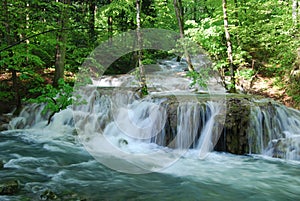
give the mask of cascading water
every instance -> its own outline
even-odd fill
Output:
[[[37,126],[38,123],[46,119],[46,115],[44,114],[43,116],[43,113],[44,105],[38,104],[34,104],[26,106],[25,106],[23,110],[21,112],[19,116],[13,119],[12,120],[9,124],[9,128],[12,129],[17,129],[30,128],[36,126]]]
[[[205,106],[198,103],[180,103],[177,109],[178,118],[177,119],[177,131],[175,147],[177,148],[181,148],[181,149],[189,147],[195,147],[196,142],[199,137],[200,132],[199,134],[200,127],[202,127],[205,123]]]
[[[165,88],[157,81],[153,82],[158,90],[152,91],[149,97],[141,99],[136,95],[135,90],[125,90],[128,85],[120,84],[118,79],[106,85],[111,87],[105,88],[90,86],[85,88],[80,95],[85,104],[76,104],[56,114],[47,127],[47,118],[41,115],[42,106],[26,106],[20,116],[10,122],[11,130],[0,133],[1,158],[4,162],[4,168],[0,170],[0,177],[8,179],[15,178],[20,181],[21,190],[19,194],[12,196],[0,195],[0,200],[17,200],[28,199],[32,200],[51,199],[46,192],[54,192],[63,200],[78,200],[88,198],[87,200],[118,199],[151,200],[155,199],[164,200],[263,200],[267,198],[271,200],[297,200],[300,195],[298,189],[300,184],[299,175],[299,157],[299,134],[300,116],[299,111],[293,110],[273,102],[269,104],[261,101],[251,102],[248,128],[246,132],[250,153],[290,159],[286,161],[279,159],[265,158],[261,155],[239,156],[223,153],[212,152],[221,134],[222,123],[227,111],[223,97],[212,98],[208,95],[199,95],[181,93],[189,88],[189,81],[182,77],[186,85],[182,84]],[[120,167],[113,169],[125,172],[147,173],[154,172],[150,174],[134,175],[122,174],[105,167],[101,164],[111,167]],[[175,65],[170,67],[173,73],[183,72]],[[176,86],[180,88],[180,95],[171,92]],[[113,88],[114,83],[118,83],[119,88]],[[174,60],[168,64],[174,64]],[[235,143],[232,139],[229,143]]]
[[[212,102],[208,102],[209,115],[206,115],[210,117],[209,118],[207,122],[205,122],[205,125],[201,133],[198,145],[197,144],[197,148],[199,151],[199,157],[203,159],[205,157],[206,157],[209,152],[213,151],[214,147],[214,146],[217,142],[218,139],[220,135],[219,133],[214,132],[215,121],[215,117],[220,114],[220,113],[224,107],[220,103]]]
[[[108,77],[104,77],[105,82],[104,86],[110,86],[106,89],[98,86],[88,86],[81,91],[81,100],[85,104],[75,104],[67,109],[56,114],[47,128],[60,129],[66,125],[75,128],[81,140],[89,141],[98,135],[102,135],[117,147],[121,143],[154,143],[160,146],[175,149],[195,149],[199,151],[199,157],[203,158],[214,149],[222,131],[215,128],[218,126],[215,120],[216,116],[224,115],[224,101],[219,98],[212,100],[208,99],[202,102],[193,98],[180,98],[174,93],[168,93],[175,88],[184,91],[188,90],[190,81],[183,77],[179,88],[177,82],[169,82],[172,87],[166,88],[160,87],[167,77],[173,77],[174,73],[183,72],[185,66],[174,61],[162,61],[158,69],[149,74],[159,91],[150,92],[154,95],[142,100],[136,95],[135,90],[127,87],[135,87],[131,83],[136,83],[135,78],[130,75],[116,77],[108,84]],[[300,156],[300,116],[299,111],[290,109],[276,103],[263,100],[255,101],[250,104],[250,116],[246,133],[250,154],[255,153],[295,160],[299,160]],[[10,129],[38,128],[46,126],[46,115],[42,113],[43,106],[35,104],[24,108],[19,117],[13,119],[10,123]],[[173,94],[178,104],[168,100]],[[175,107],[175,115],[168,112]],[[102,80],[94,82],[98,85],[103,84]],[[182,96],[191,96],[191,92],[185,95],[183,92]],[[159,75],[164,75],[164,79],[160,79]],[[223,132],[226,132],[226,126]]]
[[[264,106],[255,106],[251,107],[251,113],[248,131],[252,149],[257,150],[261,153],[274,157],[287,158],[287,159],[298,160],[300,159],[300,112],[296,110],[274,103],[268,102],[268,104],[264,104]]]

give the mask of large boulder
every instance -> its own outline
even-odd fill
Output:
[[[226,105],[227,103],[226,111],[225,122],[223,130],[218,142],[214,150],[220,151],[224,151],[235,154],[244,154],[249,152],[249,146],[247,134],[247,129],[249,124],[250,108],[250,103],[248,99],[244,97],[235,98],[237,97],[232,97],[227,100]]]

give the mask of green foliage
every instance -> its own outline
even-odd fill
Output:
[[[289,77],[287,90],[287,94],[292,97],[295,103],[299,108],[300,104],[300,48],[298,48],[297,51],[298,56],[293,64],[293,68],[289,74]],[[285,82],[284,84],[286,84]]]
[[[142,63],[145,65],[152,64],[156,64],[158,59],[164,59],[168,57],[170,57],[171,54],[165,51],[159,50],[153,50],[149,49],[147,50],[143,50],[143,58]]]
[[[73,103],[74,99],[74,97],[72,97],[73,87],[66,83],[65,83],[63,79],[60,79],[58,83],[58,87],[56,88],[49,84],[45,86],[35,88],[30,90],[30,92],[35,94],[39,94],[40,95],[36,98],[31,98],[27,100],[28,102],[35,103],[41,103],[45,104],[45,106],[42,112],[44,115],[50,112],[50,117],[49,115],[48,123],[50,123],[52,116],[56,113],[66,108]]]
[[[207,82],[208,82],[210,77],[209,74],[210,70],[207,68],[200,68],[198,72],[196,71],[190,71],[187,73],[187,77],[191,78],[192,81],[191,86],[193,86],[197,85],[202,88],[206,88],[207,86]]]
[[[288,86],[287,94],[292,97],[298,107],[300,106],[300,92],[299,94],[300,90],[300,77],[299,75],[294,77],[290,80],[289,88]]]
[[[255,70],[264,75],[273,77],[277,76],[282,78],[285,74],[290,72],[296,59],[296,49],[300,46],[299,33],[299,20],[297,25],[292,21],[292,9],[290,1],[260,0],[252,0],[248,1],[228,1],[227,5],[229,28],[233,50],[233,62],[237,69],[244,69],[239,72],[239,75],[247,79],[251,78]],[[187,15],[186,22],[186,35],[201,45],[208,53],[214,61],[214,67],[224,73],[228,72],[228,66],[224,28],[222,8],[221,1],[210,0],[203,2],[193,3],[189,1],[183,1],[188,10],[197,4],[202,14],[195,14],[199,17],[194,17],[192,11]],[[294,85],[290,85],[290,94],[299,94],[299,88]]]
[[[0,100],[4,100],[11,101],[13,100],[13,97],[14,93],[10,91],[7,91],[1,90],[0,93]],[[0,88],[2,89],[2,87]]]
[[[245,68],[246,69],[242,69],[238,71],[239,76],[240,76],[247,80],[250,80],[255,73],[253,69]]]
[[[4,49],[13,44],[18,44],[0,53],[0,72],[5,75],[0,86],[0,99],[13,99],[17,92],[12,90],[12,73],[16,72],[18,77],[14,84],[21,90],[19,95],[23,97],[41,92],[50,96],[41,96],[40,101],[50,102],[49,111],[57,111],[67,101],[62,98],[52,100],[51,97],[68,96],[68,90],[64,84],[55,89],[48,84],[53,77],[51,73],[45,74],[46,69],[54,67],[57,41],[62,26],[58,22],[64,12],[69,22],[64,31],[67,39],[66,48],[65,70],[73,73],[77,73],[85,59],[97,45],[119,33],[136,28],[136,15],[135,0],[96,1],[97,11],[94,25],[91,19],[90,5],[91,1],[71,1],[71,5],[64,4],[60,1],[48,0],[33,1],[7,0],[0,3],[0,50]],[[265,76],[276,77],[283,77],[294,69],[294,63],[297,58],[296,49],[300,47],[299,33],[299,23],[293,23],[291,1],[265,0],[251,0],[247,1],[227,1],[229,28],[233,50],[233,64],[241,71],[237,74],[249,80],[257,71]],[[213,0],[199,1],[182,0],[184,10],[185,34],[188,39],[181,42],[178,47],[185,47],[190,54],[196,54],[201,52],[198,47],[189,46],[190,42],[199,44],[213,60],[215,70],[219,70],[224,75],[228,74],[227,52],[222,9],[222,1]],[[160,28],[178,31],[178,26],[172,1],[150,0],[142,2],[142,28]],[[106,73],[113,74],[130,72],[136,65],[136,53],[130,53],[122,57],[107,69]],[[143,65],[155,63],[157,59],[169,56],[165,52],[147,50],[143,52]],[[192,78],[194,85],[205,86],[207,72],[189,72],[188,76]],[[292,79],[287,86],[288,92],[295,100],[299,100],[299,84],[296,79]],[[100,68],[97,63],[92,61],[91,66],[99,68],[98,75],[104,72]],[[91,36],[90,30],[94,27],[95,41]],[[85,82],[91,82],[81,75],[76,75]],[[184,51],[176,52],[183,56]],[[55,96],[63,92],[59,90],[65,91],[62,95]],[[30,88],[30,94],[26,92]],[[3,3],[8,2],[6,7]]]
[[[149,94],[148,91],[147,85],[146,85],[141,88],[141,92],[142,96],[145,96]]]
[[[156,62],[157,61],[149,58],[146,59],[143,59],[142,62],[143,65],[155,64]]]

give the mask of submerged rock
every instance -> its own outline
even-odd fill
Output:
[[[9,180],[3,183],[0,183],[0,195],[13,195],[17,193],[19,191],[20,185],[18,180]]]
[[[293,136],[295,137],[282,138],[270,141],[268,146],[266,149],[266,154],[272,157],[277,158],[283,158],[295,160],[300,160],[300,137],[298,136]]]
[[[6,115],[1,115],[0,118],[0,132],[3,131],[8,130],[9,128],[9,122],[11,121],[12,117],[13,116],[9,115],[5,114]]]
[[[43,200],[54,200],[58,198],[56,194],[52,191],[48,189],[46,190],[40,195],[40,199]]]
[[[70,191],[64,192],[57,194],[52,191],[48,189],[43,192],[43,193],[40,197],[41,200],[47,200],[64,201],[88,201],[91,199],[83,198],[82,196],[75,192],[68,192]]]
[[[120,147],[127,145],[128,145],[128,141],[122,138],[121,139],[120,138],[118,142]]]
[[[0,124],[0,132],[3,131],[10,129],[9,128],[9,124]]]

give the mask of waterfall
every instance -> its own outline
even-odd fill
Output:
[[[216,150],[234,153],[235,147],[239,147],[240,153],[259,154],[295,160],[300,160],[300,112],[268,100],[250,101],[246,102],[250,109],[249,117],[238,117],[235,128],[228,129],[231,125],[222,125],[216,121],[216,117],[224,115],[222,102],[205,98],[196,102],[193,96],[190,100],[188,95],[175,101],[172,95],[152,96],[141,99],[136,95],[134,90],[123,90],[116,88],[99,88],[90,85],[84,89],[80,95],[82,104],[75,104],[55,114],[47,127],[47,114],[43,113],[43,105],[34,104],[25,106],[20,115],[12,120],[9,124],[10,129],[44,128],[61,131],[61,133],[76,129],[79,139],[84,142],[103,135],[108,142],[117,147],[121,146],[126,149],[131,146],[123,146],[129,144],[146,143],[181,150],[194,149],[199,151],[199,157],[204,158],[209,152],[213,151],[215,146],[220,140],[225,141],[226,145]],[[242,133],[238,133],[241,129],[238,120],[248,118],[248,127],[245,131],[247,145],[244,145],[241,137]],[[237,136],[231,134],[234,130]],[[131,147],[131,152],[136,151]],[[219,140],[221,132],[223,136]],[[228,150],[228,146],[234,147]]]
[[[40,123],[46,121],[47,117],[46,119],[47,114],[43,112],[44,108],[44,104],[39,104],[33,103],[35,104],[26,105],[20,113],[18,117],[12,119],[9,124],[9,128],[12,129],[22,129],[36,127],[42,126],[43,123]]]
[[[247,131],[248,132],[250,152],[250,154],[252,150],[256,150],[256,153],[262,153],[274,157],[284,158],[298,160],[300,159],[300,112],[296,110],[289,108],[274,102],[268,102],[267,104],[252,106],[251,109],[249,127]],[[262,102],[257,102],[260,104]]]
[[[177,131],[175,147],[177,148],[184,149],[195,146],[195,142],[199,136],[199,132],[200,126],[204,125],[204,120],[205,116],[202,114],[205,114],[203,105],[201,105],[198,103],[180,103],[177,109],[177,116],[178,114],[177,123]]]
[[[232,137],[232,129],[228,129],[229,125],[220,123],[220,117],[224,116],[224,102],[205,98],[196,102],[193,96],[190,101],[187,94],[185,99],[174,100],[173,96],[164,95],[160,96],[152,96],[141,99],[136,96],[134,90],[104,89],[91,86],[82,91],[81,98],[85,103],[71,106],[55,114],[47,127],[47,114],[42,113],[44,106],[35,104],[25,106],[20,115],[10,122],[10,129],[44,128],[61,131],[63,133],[76,129],[79,139],[83,142],[91,142],[100,136],[105,138],[106,142],[122,150],[126,150],[131,153],[143,153],[145,144],[158,146],[181,150],[193,149],[199,151],[199,157],[203,158],[210,152],[214,150],[215,145],[221,141],[227,141],[227,145],[216,150],[223,151],[228,151],[227,146],[243,146],[241,141],[236,142],[241,134]],[[260,154],[294,160],[300,160],[300,112],[268,100],[247,101],[250,109],[248,120],[248,128],[244,129],[247,143],[243,153]],[[239,121],[237,123],[235,132],[239,132]]]
[[[156,160],[156,151],[177,150],[181,155],[190,149],[197,150],[199,158],[203,158],[213,150],[229,152],[235,154],[263,154],[273,157],[285,158],[295,160],[300,160],[300,112],[266,99],[254,100],[249,96],[236,96],[227,98],[213,78],[209,84],[215,86],[206,88],[205,94],[191,92],[190,80],[183,76],[186,65],[172,61],[164,61],[158,66],[152,66],[151,73],[146,76],[149,84],[150,95],[141,99],[136,92],[137,80],[133,75],[106,76],[99,80],[93,80],[94,85],[79,88],[76,95],[80,97],[78,102],[54,115],[51,122],[47,126],[47,117],[50,115],[43,112],[44,105],[33,104],[25,106],[20,115],[12,120],[9,125],[9,129],[17,129],[40,128],[61,131],[61,133],[71,132],[78,135],[78,139],[92,152],[108,152],[114,149],[123,158],[122,152],[129,154],[139,154],[152,153],[152,160]],[[242,114],[238,111],[247,111]],[[102,140],[100,144],[96,142]]]
[[[220,114],[221,111],[224,106],[222,108],[222,104],[221,104],[217,102],[208,102],[207,105],[209,109],[209,118],[204,127],[201,133],[198,145],[197,146],[198,150],[199,148],[199,157],[203,159],[204,158],[206,157],[209,152],[213,151],[215,144],[216,144],[219,137],[220,136],[219,133],[214,131],[214,127],[216,126],[215,119],[216,116]]]

